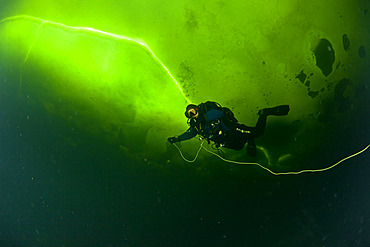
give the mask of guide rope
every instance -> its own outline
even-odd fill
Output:
[[[366,147],[359,151],[344,158],[332,165],[328,167],[319,169],[305,169],[300,171],[282,172],[275,172],[265,167],[259,163],[255,162],[242,162],[230,160],[224,158],[218,154],[209,150],[205,147],[204,146],[204,141],[202,141],[198,150],[193,160],[189,160],[185,158],[180,148],[174,143],[174,145],[179,151],[181,156],[186,162],[191,163],[195,162],[197,159],[201,150],[202,149],[228,163],[239,165],[256,165],[274,175],[299,175],[297,174],[312,172],[310,173],[317,172],[321,172],[326,171],[335,167],[341,163],[347,160],[359,155],[367,150],[370,146],[370,144],[369,143]]]

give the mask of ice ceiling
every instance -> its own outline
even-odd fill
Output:
[[[240,122],[252,126],[257,122],[257,109],[280,104],[289,104],[292,112],[286,117],[269,117],[265,135],[256,141],[261,153],[257,159],[267,165],[296,164],[326,145],[339,145],[343,138],[339,136],[345,125],[351,127],[352,116],[363,117],[368,113],[357,114],[369,95],[368,89],[369,67],[368,51],[370,43],[368,1],[321,0],[305,1],[292,0],[210,1],[97,1],[27,0],[9,4],[1,14],[0,33],[0,50],[1,82],[10,82],[19,88],[17,97],[25,98],[36,107],[40,105],[50,113],[61,117],[69,124],[92,135],[106,136],[106,142],[117,143],[126,154],[150,154],[173,155],[166,141],[167,137],[180,134],[187,129],[184,108],[189,101],[196,103],[212,100],[232,109]],[[185,154],[193,155],[197,147],[197,140],[181,144]],[[230,157],[247,159],[244,153],[230,152]]]

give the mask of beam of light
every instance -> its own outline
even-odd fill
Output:
[[[64,24],[42,19],[41,18],[25,15],[17,15],[0,20],[0,24],[21,19],[24,19],[37,22],[40,22],[40,26],[37,31],[36,36],[23,62],[22,66],[22,70],[30,54],[32,49],[38,38],[38,36],[42,27],[48,24],[49,25],[69,30],[74,30],[78,32],[82,32],[89,33],[97,35],[101,35],[105,37],[109,37],[114,39],[121,40],[134,43],[144,48],[148,52],[149,52],[156,62],[165,70],[172,80],[176,85],[181,94],[189,105],[191,102],[185,94],[182,89],[180,85],[168,69],[155,54],[151,48],[144,42],[142,40],[136,39],[121,35],[107,32],[96,29],[89,27],[79,27],[69,26]],[[22,81],[22,72],[20,77]]]
[[[20,81],[20,89],[22,92],[22,87],[23,73],[23,69],[25,65],[25,63],[26,63],[33,48],[38,39],[40,31],[45,23],[46,22],[42,22],[40,26],[38,28],[34,39],[30,47],[30,49],[28,49],[25,59],[24,58],[23,62],[21,66]]]

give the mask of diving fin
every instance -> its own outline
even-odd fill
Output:
[[[269,116],[267,115],[283,116],[288,114],[289,110],[290,110],[289,105],[280,105],[275,107],[269,108],[265,108],[261,110],[259,110],[258,115],[264,115]]]

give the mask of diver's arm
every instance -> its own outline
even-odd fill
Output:
[[[167,140],[172,144],[176,142],[178,142],[190,139],[196,136],[197,135],[197,131],[193,128],[189,128],[187,131],[179,136],[176,136],[168,138]]]
[[[179,138],[179,142],[180,141],[188,140],[196,136],[197,134],[197,132],[195,128],[189,128],[189,129],[178,137]]]

